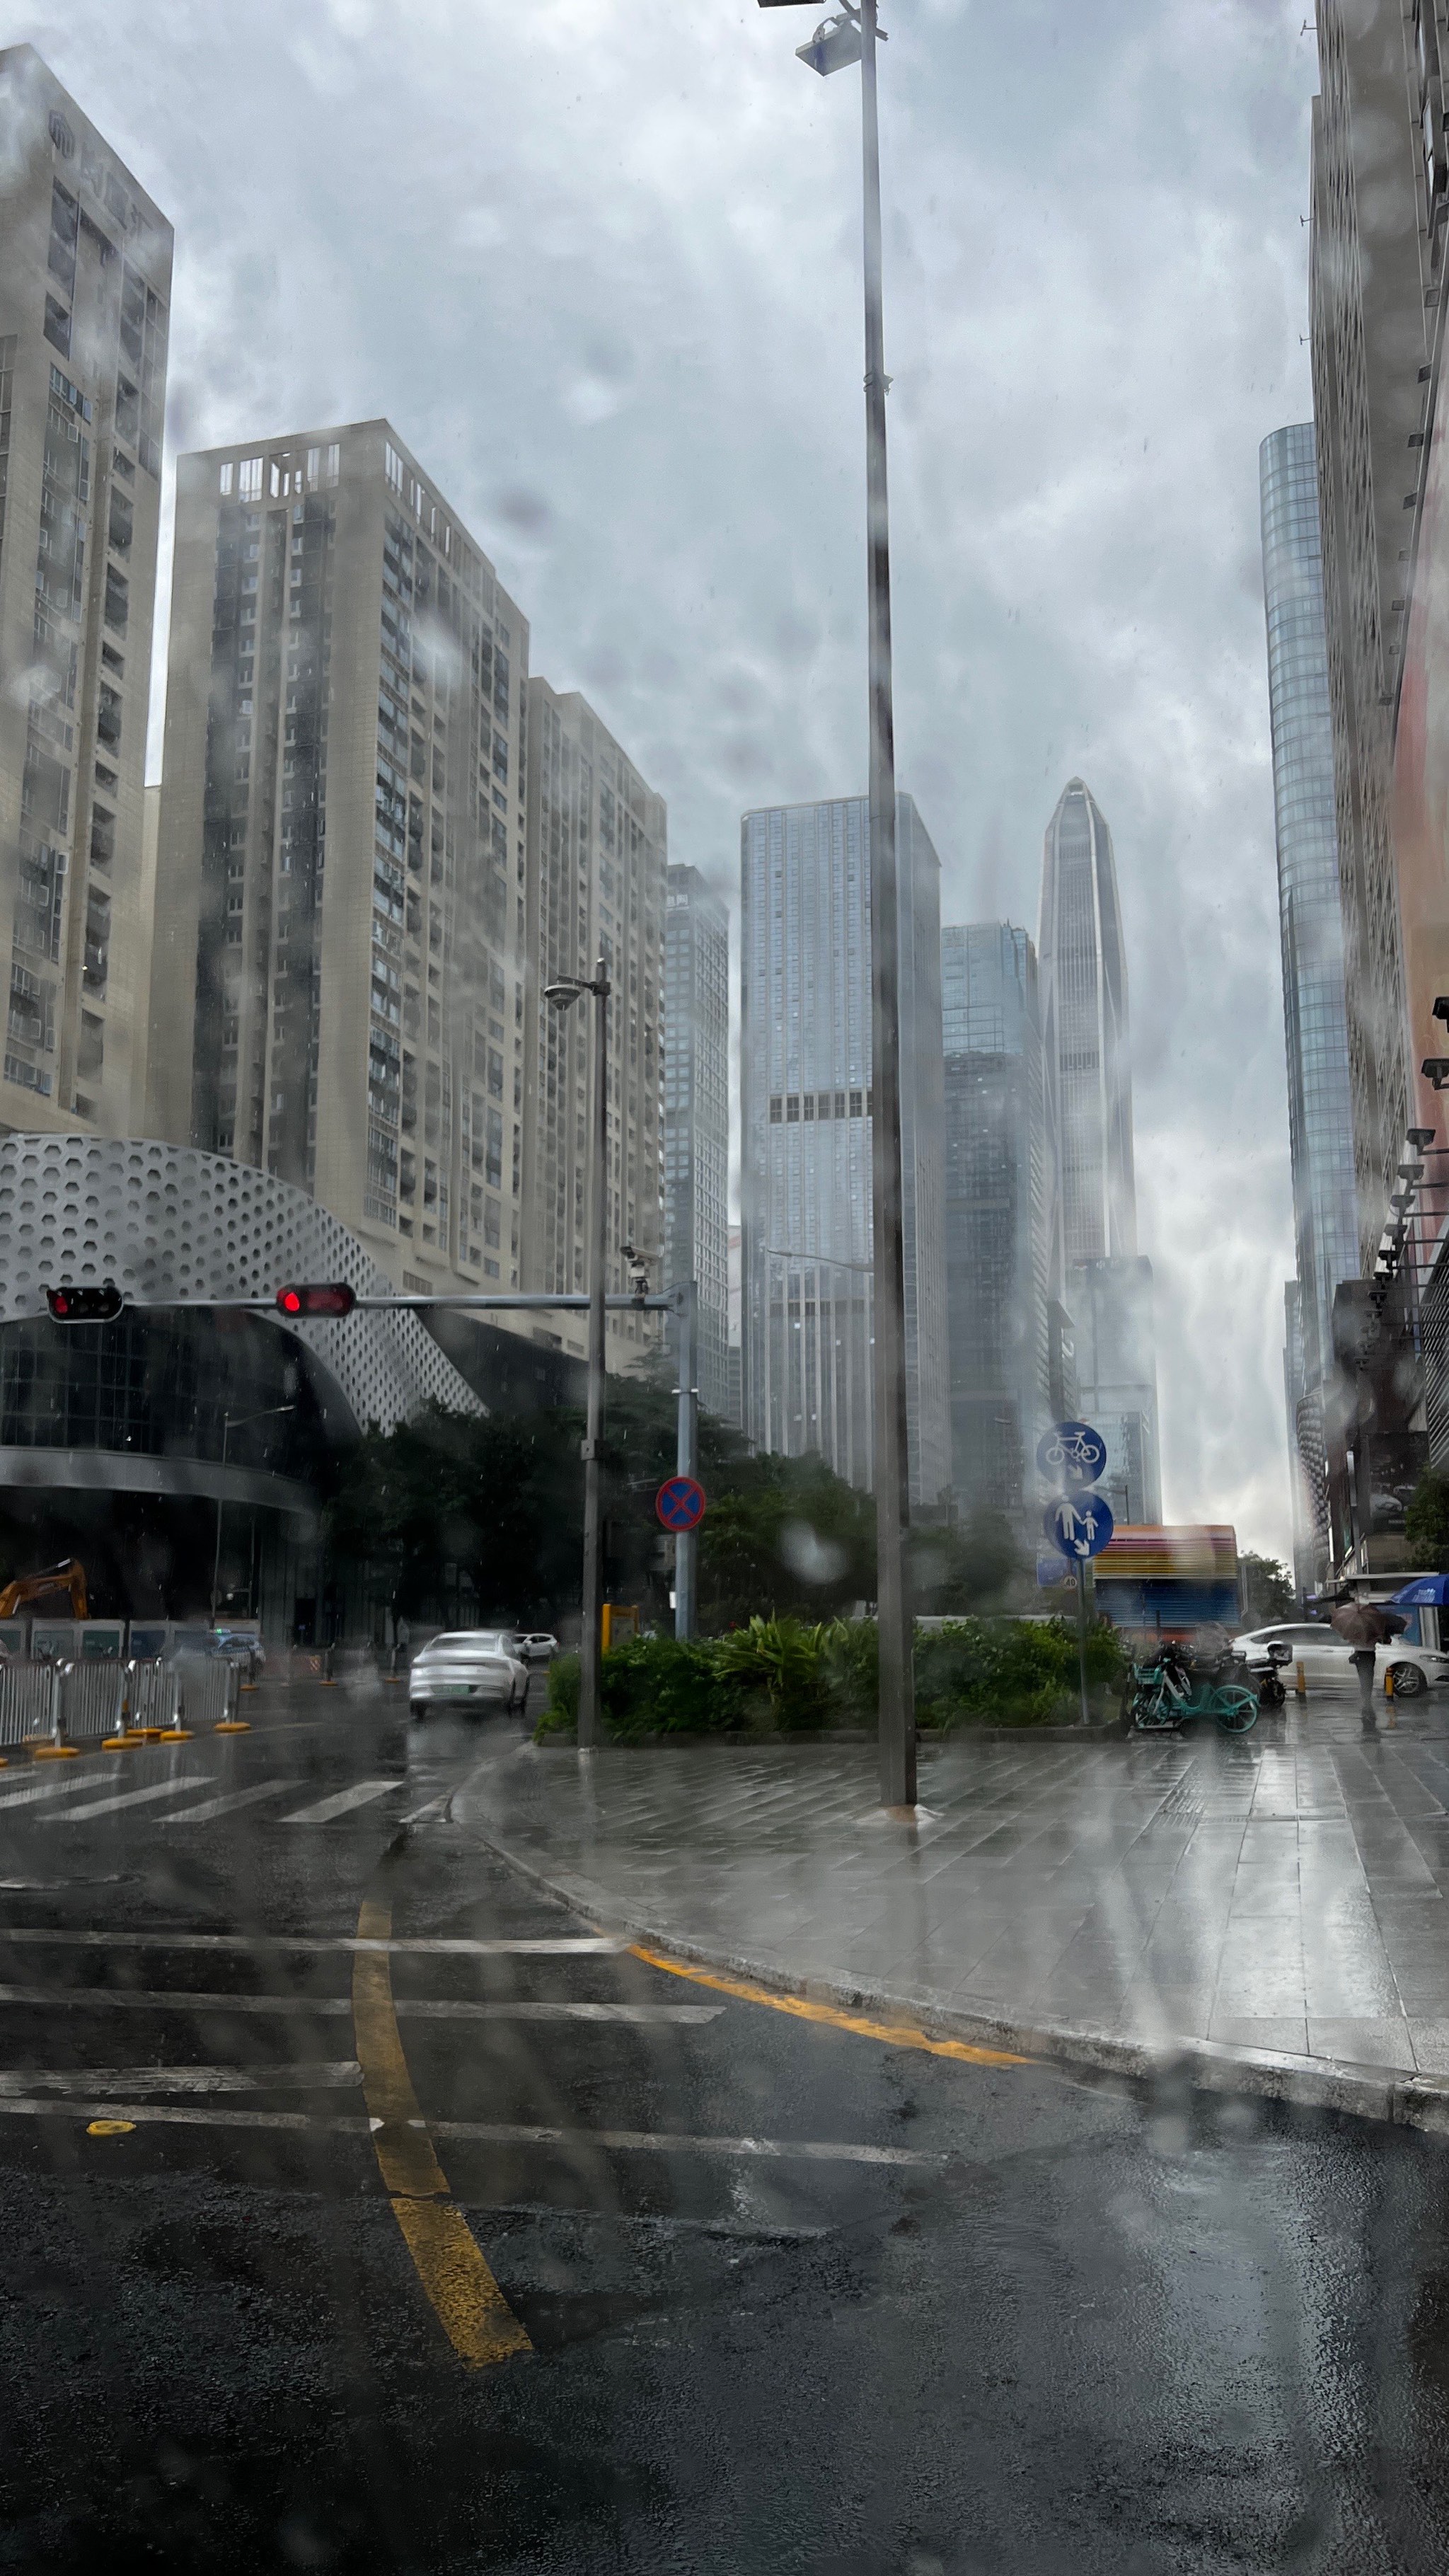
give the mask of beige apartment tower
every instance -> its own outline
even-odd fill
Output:
[[[608,1291],[629,1285],[624,1244],[649,1257],[649,1286],[663,1285],[663,1054],[661,1038],[667,869],[666,809],[580,694],[558,694],[540,677],[528,686],[528,945],[531,1003],[525,1114],[524,1286],[534,1291],[582,1292],[588,1285],[588,1147],[594,1004],[587,999],[560,1013],[542,1001],[542,988],[557,974],[590,975],[602,956],[612,985],[609,1009]],[[609,1317],[609,1366],[619,1370],[659,1344],[657,1318],[615,1313]],[[534,1322],[535,1333],[578,1355],[586,1348],[586,1317],[570,1314]]]
[[[150,925],[143,798],[173,237],[170,225],[32,48],[0,50],[0,939],[8,953],[7,1017],[0,1086],[0,1129],[128,1133],[143,1120]]]
[[[239,444],[180,459],[151,1026],[150,1122],[155,1132],[249,1162],[305,1189],[363,1240],[401,1289],[505,1290],[520,1285],[526,1031],[525,760],[528,625],[452,509],[383,420]]]

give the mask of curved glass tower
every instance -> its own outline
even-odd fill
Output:
[[[1048,1133],[1054,1139],[1057,1172],[1052,1251],[1054,1274],[1085,1260],[1135,1256],[1137,1246],[1125,960],[1111,835],[1101,810],[1080,778],[1070,779],[1046,832],[1039,951],[1043,1062]]]
[[[1118,1522],[1137,1525],[1161,1521],[1161,1505],[1152,1272],[1137,1250],[1126,964],[1111,834],[1100,808],[1080,777],[1068,780],[1045,837],[1039,964],[1044,1108],[1052,1186],[1048,1286],[1071,1320],[1081,1413],[1101,1431],[1109,1449],[1102,1484]]]

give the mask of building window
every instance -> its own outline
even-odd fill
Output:
[[[45,304],[44,335],[56,348],[62,356],[70,357],[71,318],[69,312],[53,297],[47,294]]]

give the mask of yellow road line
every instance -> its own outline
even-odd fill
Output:
[[[508,2304],[461,2211],[454,2205],[412,2087],[393,2002],[389,1953],[386,1949],[358,1953],[354,1963],[353,2004],[356,2053],[369,2117],[374,2120],[373,2143],[394,2214],[423,2287],[455,2350],[469,2367],[483,2367],[532,2348],[525,2329]],[[391,1903],[367,1896],[358,1915],[358,1938],[386,1943],[391,1935]]]
[[[1034,2063],[1029,2057],[951,2040],[935,2040],[915,2026],[881,2021],[848,2013],[839,2008],[681,1962],[644,1945],[634,1943],[629,1954],[658,1969],[743,2000],[761,2004],[796,2017],[837,2028],[893,2046],[915,2049],[965,2063],[1006,2066]]]

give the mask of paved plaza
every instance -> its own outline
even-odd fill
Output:
[[[1201,1726],[1178,1738],[1066,1742],[997,1733],[921,1747],[919,1823],[910,1827],[878,1811],[870,1746],[707,1744],[576,1752],[530,1745],[481,1767],[452,1810],[596,1915],[766,1976],[830,1987],[1015,2030],[1247,2052],[1449,2080],[1449,1709],[1430,1701],[1365,1737],[1351,1698],[1321,1695],[1233,1740]]]

